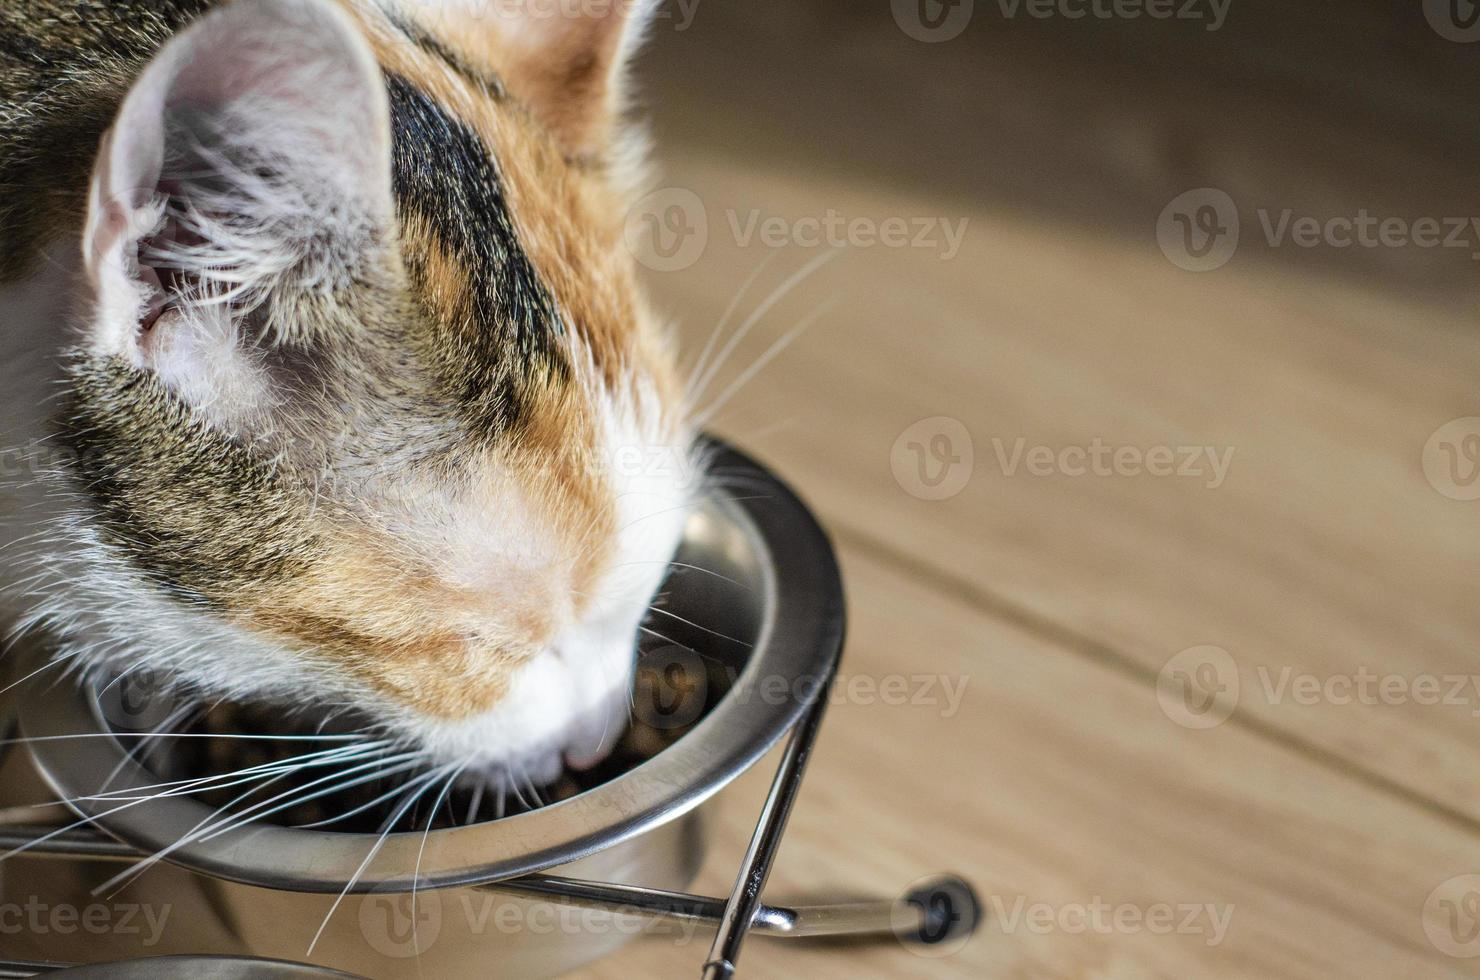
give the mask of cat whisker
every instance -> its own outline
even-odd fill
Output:
[[[339,779],[367,769],[375,770],[348,782],[334,784],[306,796],[297,797],[256,816],[213,831],[201,838],[202,842],[211,840],[250,822],[356,786],[402,772],[413,770],[423,764],[425,752],[416,751],[356,766],[324,779],[317,780],[274,798],[279,800],[333,779]],[[388,763],[395,764],[387,768]]]
[[[342,891],[337,896],[308,947],[308,956],[312,954],[334,914],[345,898],[358,882],[370,864],[383,847],[392,827],[430,787],[435,781],[452,768],[452,764],[433,771],[412,781],[411,786],[415,788],[419,782],[420,786],[400,807],[387,822],[379,837]]]
[[[0,862],[64,833],[91,823],[94,817],[83,817],[37,838],[5,854],[0,856]],[[177,794],[169,793],[160,793],[134,800],[130,800],[122,805],[107,811],[99,816],[106,817],[135,805]],[[198,784],[208,782],[214,776],[193,781]],[[202,787],[197,785],[192,790],[198,790]],[[78,801],[89,798],[81,797]],[[234,773],[227,776],[239,774]]]
[[[694,389],[688,393],[685,402],[686,412],[697,403],[722,367],[738,346],[754,327],[783,299],[798,286],[837,256],[838,251],[828,251],[810,261],[788,279],[763,302],[731,336],[714,362],[698,380]]]
[[[525,775],[523,768],[519,766],[519,773],[517,779],[513,770],[517,763],[510,759],[508,777],[508,788],[512,790],[517,801],[523,808],[528,809],[536,808],[524,796],[517,780],[522,779],[526,782],[530,782]]]
[[[141,787],[133,787],[73,798],[62,802],[102,802],[136,798],[125,794],[145,793],[147,799],[158,799],[198,792],[202,789],[217,790],[240,784],[246,780],[238,778],[280,772],[294,772],[320,765],[339,762],[348,754],[351,759],[364,752],[363,748],[357,746],[352,749],[342,747],[268,763],[263,763],[226,773],[163,782]],[[145,791],[154,789],[166,789],[163,793],[149,794]],[[217,784],[216,780],[235,780]]]
[[[679,642],[657,631],[645,626],[639,626],[639,630],[678,648],[694,654],[702,659],[724,666],[728,663],[722,659],[695,649]]]
[[[157,740],[169,734],[171,730],[183,723],[186,717],[193,709],[194,705],[183,705],[167,716],[155,730],[139,738],[136,744],[128,746],[123,758],[118,762],[99,786],[99,792],[103,791],[114,782],[131,762],[143,766],[149,754],[159,744]]]
[[[93,816],[84,817],[58,828],[0,855],[0,863],[58,836],[107,817],[150,801],[154,797],[149,797],[141,800],[132,800]]]
[[[540,808],[546,806],[548,802],[543,796],[529,771],[522,766],[520,766],[522,777],[527,785],[529,792],[535,803],[534,808]]]
[[[251,822],[241,818],[275,802],[326,782],[343,779],[345,775],[371,767],[383,767],[386,760],[377,758],[371,762],[352,767],[348,770],[328,775],[255,804],[237,813],[229,813],[229,808],[249,798],[254,794],[292,774],[292,771],[276,775],[260,783],[221,806],[172,844],[158,851],[93,889],[93,894],[97,895],[115,885],[121,887],[135,880],[173,852],[198,841],[207,841],[224,832]],[[314,794],[304,800],[297,800],[251,819],[258,819],[271,813],[295,805],[322,794]],[[337,791],[337,786],[324,792]]]
[[[775,342],[719,396],[707,407],[695,416],[695,423],[700,429],[710,424],[718,412],[758,374],[807,330],[833,308],[835,301],[831,301],[801,320],[789,331]]]
[[[681,569],[695,571],[709,575],[748,591],[753,591],[750,587],[743,583],[713,570],[700,566],[685,563],[673,560],[666,561],[660,560],[633,560],[617,564],[611,567],[618,568],[635,565],[654,564],[663,564],[667,566]]]
[[[169,732],[140,737],[159,737],[166,735],[171,738],[226,739],[265,741],[364,742],[369,736],[361,735],[273,735],[250,733],[211,733]],[[101,738],[117,739],[120,734],[113,732],[97,732],[93,733],[75,733],[63,735],[20,737],[0,740],[0,746],[6,745],[78,739]]]
[[[299,829],[315,829],[341,822],[370,810],[401,794],[405,789],[407,783],[402,783],[370,801],[338,815],[309,823],[294,825]],[[336,790],[350,788],[388,776],[415,769],[423,764],[424,758],[418,759],[363,778],[345,786],[337,787]]]
[[[486,788],[484,783],[478,782],[472,792],[466,816],[463,821],[464,825],[472,825],[475,821],[485,796]]]
[[[0,694],[6,693],[41,673],[49,668],[60,664],[71,658],[77,656],[77,650],[72,653],[48,659],[46,663],[17,680],[0,689]],[[4,740],[0,740],[0,744],[4,744]]]
[[[780,252],[774,250],[769,252],[744,281],[710,334],[686,382],[685,390],[691,390],[705,366],[726,326],[753,284]]]
[[[747,648],[752,648],[754,644],[706,627],[655,605],[649,605],[648,612],[662,614],[708,634],[738,644]]]
[[[626,531],[649,519],[678,511],[690,510],[693,506],[691,502],[682,504],[652,512],[632,521],[618,529],[618,534]],[[735,497],[730,499],[737,501],[760,499],[769,499],[763,496],[753,497]]]
[[[431,809],[419,848],[413,872],[410,902],[410,910],[412,925],[413,950],[416,957],[420,955],[419,937],[417,931],[417,888],[420,870],[428,838],[438,809],[446,798],[454,783],[467,766],[466,762],[457,767],[444,783],[440,792]]]

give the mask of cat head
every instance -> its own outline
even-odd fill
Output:
[[[669,346],[642,296],[622,233],[633,171],[630,133],[622,121],[623,73],[647,8],[618,0],[571,6],[491,0],[390,5],[322,0],[235,0],[172,38],[137,75],[98,153],[83,241],[90,314],[69,371],[62,433],[84,514],[71,525],[86,554],[56,625],[93,661],[157,665],[205,690],[246,698],[350,706],[441,756],[525,767],[597,758],[622,726],[638,628],[676,547],[694,488],[690,433]]]

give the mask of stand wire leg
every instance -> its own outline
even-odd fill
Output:
[[[816,741],[837,667],[836,660],[824,681],[812,694],[812,702],[791,736],[748,849],[739,876],[726,906],[702,976],[704,980],[727,980],[734,976],[740,949],[755,920],[761,897],[801,785],[806,766]]]

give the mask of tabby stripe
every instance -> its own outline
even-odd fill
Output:
[[[388,75],[393,138],[393,186],[403,218],[430,228],[440,246],[468,272],[469,314],[467,323],[447,325],[455,332],[443,365],[475,428],[485,435],[501,434],[519,423],[526,394],[540,381],[564,380],[569,370],[556,341],[565,328],[554,301],[520,243],[514,227],[505,190],[492,153],[475,132],[411,82],[397,75]]]

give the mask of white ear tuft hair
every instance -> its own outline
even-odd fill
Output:
[[[127,357],[140,367],[152,367],[151,356],[183,345],[148,340],[153,327],[166,313],[205,339],[231,340],[243,317],[280,288],[327,292],[352,280],[357,266],[394,227],[388,100],[376,61],[347,14],[325,0],[239,0],[207,15],[169,42],[138,77],[102,145],[94,174],[83,241],[85,265],[97,301],[91,344],[98,351]]]

